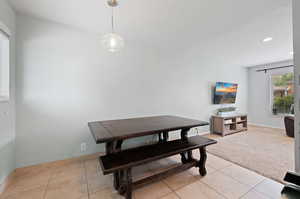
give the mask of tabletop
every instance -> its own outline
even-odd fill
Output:
[[[148,117],[125,119],[90,122],[89,121],[88,125],[93,136],[97,144],[109,142],[117,140],[122,140],[137,137],[156,134],[164,132],[173,131],[183,129],[188,129],[200,126],[205,126],[210,124],[207,122],[191,119],[175,116],[155,116],[153,117]]]

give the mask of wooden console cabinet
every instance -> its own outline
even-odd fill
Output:
[[[212,122],[211,120],[212,126],[212,133],[215,133],[220,134],[223,136],[231,134],[240,132],[248,130],[247,129],[247,115],[243,114],[236,115],[225,116],[221,116],[217,115],[212,116]]]

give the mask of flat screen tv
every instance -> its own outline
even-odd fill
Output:
[[[221,82],[217,82],[216,85],[214,95],[214,104],[234,104],[236,100],[236,96],[237,92],[238,84],[232,83]]]

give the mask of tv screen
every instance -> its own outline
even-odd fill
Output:
[[[235,103],[236,99],[237,90],[238,86],[238,84],[232,83],[221,82],[217,82],[216,84],[214,96],[214,104],[231,104]]]

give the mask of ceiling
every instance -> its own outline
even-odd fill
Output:
[[[125,38],[127,42],[131,41],[142,42],[148,45],[152,45],[164,49],[172,50],[185,49],[193,45],[205,43],[208,46],[207,40],[212,44],[220,46],[220,50],[228,51],[228,47],[230,47],[230,53],[235,56],[243,57],[243,65],[247,66],[267,62],[291,59],[290,51],[292,51],[292,12],[291,8],[292,0],[191,0],[187,1],[181,0],[120,0],[120,6],[115,10],[116,20],[116,30]],[[110,31],[110,17],[111,11],[106,5],[105,0],[8,0],[15,9],[21,14],[28,15],[79,28],[88,31],[103,34]],[[273,37],[273,41],[269,43],[265,44],[261,42],[264,38],[269,36]]]

